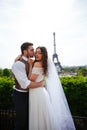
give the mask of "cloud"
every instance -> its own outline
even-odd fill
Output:
[[[40,45],[42,45],[46,46],[51,57],[52,57],[53,51],[53,33],[55,30],[56,34],[56,43],[57,51],[59,58],[60,61],[62,65],[75,65],[86,64],[86,59],[87,51],[86,53],[87,47],[87,37],[87,10],[86,6],[87,4],[86,0],[80,1],[82,0],[60,0],[62,1],[54,0],[43,0],[45,1],[37,0],[31,0],[33,1],[25,0],[17,0],[19,1],[11,0],[0,0],[0,46],[1,44],[0,53],[0,59],[2,59],[2,55],[4,60],[0,66],[5,66],[8,58],[10,59],[9,64],[11,64],[13,59],[17,56],[18,52],[20,52],[20,46],[22,42],[29,41],[33,42],[35,48]],[[6,57],[7,55],[8,53],[8,57]],[[6,51],[5,49],[6,46]],[[4,49],[4,54],[3,52]]]

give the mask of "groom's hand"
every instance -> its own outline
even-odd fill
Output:
[[[45,81],[43,80],[41,81],[40,82],[41,85],[39,86],[43,87],[45,85]]]

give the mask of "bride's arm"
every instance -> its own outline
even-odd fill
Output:
[[[33,62],[30,58],[29,61],[28,61],[30,65],[29,74],[28,75],[28,79],[32,81],[35,81],[39,75],[39,74],[32,73],[32,67],[34,60]],[[36,67],[36,64],[34,62],[34,67]]]
[[[21,54],[17,56],[14,61],[15,62],[22,59],[22,54]]]

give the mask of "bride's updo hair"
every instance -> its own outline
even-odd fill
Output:
[[[46,76],[47,72],[48,64],[47,63],[48,57],[48,53],[46,47],[42,46],[40,46],[35,49],[40,49],[41,50],[42,58],[42,66],[44,70],[44,73]]]

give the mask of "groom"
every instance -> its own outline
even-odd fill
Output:
[[[40,87],[44,85],[44,81],[39,82],[37,83],[38,82],[33,82],[28,79],[29,69],[29,65],[28,60],[29,58],[34,56],[34,51],[33,44],[28,42],[26,42],[22,44],[21,47],[22,59],[20,59],[14,63],[12,67],[12,71],[14,75],[15,79],[15,86],[13,87],[14,89],[13,96],[15,109],[16,111],[16,123],[15,130],[28,130],[29,126],[28,127],[29,123],[29,105],[28,107],[29,103],[29,88],[33,88]]]

